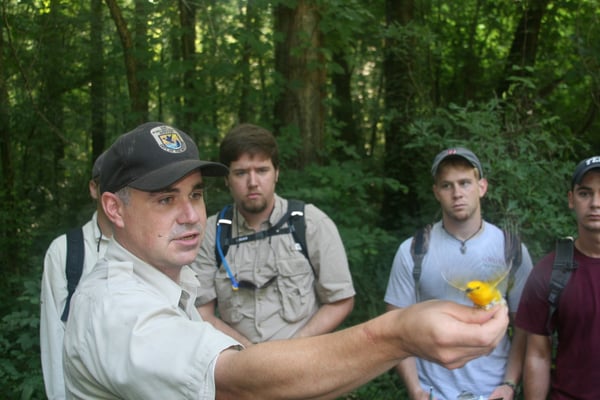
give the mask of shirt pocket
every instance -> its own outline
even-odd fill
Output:
[[[277,280],[277,285],[279,293],[281,305],[281,317],[286,321],[292,323],[297,322],[308,317],[310,314],[314,304],[314,277],[312,272],[305,259],[288,259],[283,262],[279,270],[280,274]]]
[[[242,301],[240,290],[233,290],[231,281],[226,274],[217,273],[215,280],[215,286],[217,297],[217,308],[222,319],[229,324],[235,324],[241,321],[243,315],[241,311]]]

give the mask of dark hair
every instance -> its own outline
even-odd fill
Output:
[[[277,143],[272,133],[266,129],[252,124],[245,123],[237,126],[232,129],[227,133],[220,146],[220,162],[230,167],[231,163],[239,159],[243,154],[256,155],[263,155],[270,158],[275,169],[279,169],[279,156]]]

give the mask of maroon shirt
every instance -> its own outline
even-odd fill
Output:
[[[555,362],[556,366],[551,378],[551,399],[600,399],[600,259],[587,257],[575,249],[574,257],[578,267],[571,274],[570,280],[562,293],[558,307],[551,321],[551,327],[557,331],[559,340]],[[547,321],[549,309],[548,296],[548,289],[555,253],[553,252],[546,256],[533,268],[522,294],[515,324],[528,332],[540,335],[549,335],[547,328]]]

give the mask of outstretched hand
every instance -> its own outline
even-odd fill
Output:
[[[459,368],[471,360],[490,353],[505,335],[509,321],[507,306],[499,305],[487,310],[446,301],[433,300],[416,304],[407,308],[402,309],[398,318],[402,330],[399,336],[403,340],[404,349],[412,355],[438,363],[449,369]]]

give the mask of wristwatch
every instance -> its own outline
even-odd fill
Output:
[[[517,387],[517,386],[514,382],[510,381],[506,381],[502,382],[501,386],[504,385],[508,386],[512,389],[514,393],[516,393]]]

